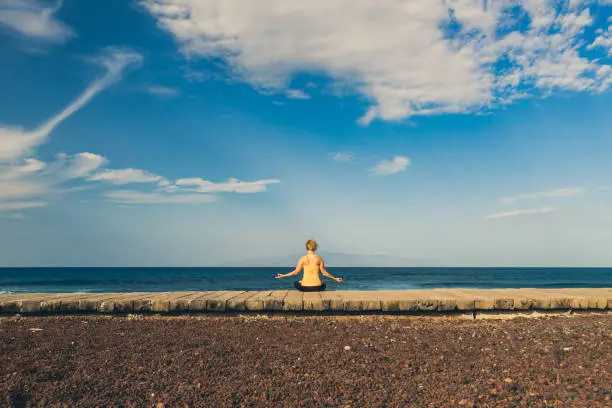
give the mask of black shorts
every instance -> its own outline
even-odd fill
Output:
[[[298,290],[304,292],[313,292],[324,291],[326,287],[326,283],[323,283],[319,286],[302,286],[302,285],[299,280],[294,282],[294,287]]]

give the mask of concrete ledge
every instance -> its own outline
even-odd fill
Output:
[[[493,289],[489,290],[461,289],[414,290],[398,291],[335,291],[302,293],[294,290],[270,291],[160,292],[110,293],[93,294],[89,293],[37,293],[0,295],[0,314],[18,314],[102,313],[111,314],[144,313],[201,313],[270,312],[276,311],[314,313],[320,312],[343,313],[412,313],[419,312],[430,313],[553,310],[612,310],[612,288],[526,289]]]

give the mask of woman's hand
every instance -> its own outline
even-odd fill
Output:
[[[343,283],[343,279],[340,277],[335,279],[337,281],[335,282],[342,283]]]
[[[278,273],[275,278],[276,279],[280,279],[285,277],[285,275]]]

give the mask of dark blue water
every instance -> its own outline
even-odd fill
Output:
[[[274,279],[275,274],[289,272],[290,268],[0,268],[0,293],[41,292],[70,292],[75,291],[98,292],[159,291],[183,291],[292,289],[292,283],[301,275],[278,280]],[[352,268],[328,268],[331,274],[344,278],[345,284],[327,280],[328,290],[388,290],[450,288],[515,288],[526,287],[543,288],[572,287],[612,287],[612,268],[404,268],[378,268],[374,267]]]

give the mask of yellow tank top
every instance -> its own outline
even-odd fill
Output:
[[[304,259],[303,266],[303,278],[301,282],[302,286],[318,286],[322,284],[319,275],[319,266],[316,262],[316,258],[314,256],[310,258],[307,254]]]

